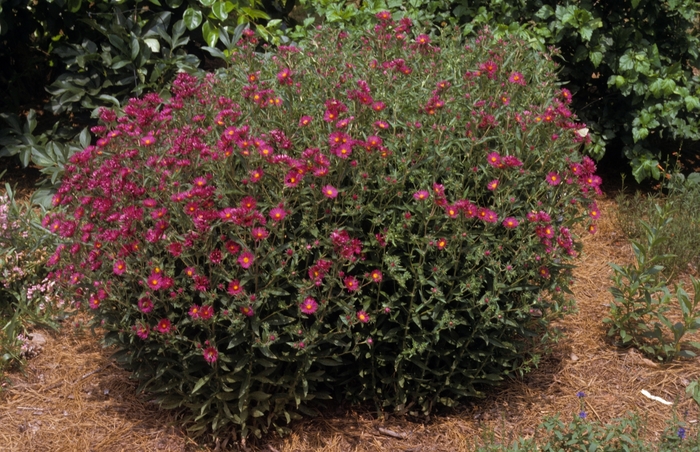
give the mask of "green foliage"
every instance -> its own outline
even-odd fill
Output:
[[[594,145],[590,151],[595,157],[601,157],[608,143],[615,143],[629,160],[636,179],[659,178],[656,150],[659,142],[665,139],[667,147],[670,140],[698,140],[700,135],[698,110],[700,106],[700,83],[692,68],[700,67],[697,18],[700,10],[695,0],[677,0],[669,1],[647,0],[600,2],[573,0],[558,1],[524,0],[388,1],[361,2],[360,9],[352,3],[307,0],[303,3],[331,21],[343,21],[364,26],[368,15],[378,8],[389,7],[396,15],[438,22],[458,20],[468,31],[487,25],[494,27],[496,35],[516,34],[541,49],[551,45],[561,49],[561,78],[570,82],[568,86],[574,95],[574,110],[593,131]]]
[[[47,278],[46,259],[48,255],[47,249],[52,247],[54,241],[52,236],[40,226],[40,215],[25,202],[15,201],[10,185],[6,185],[6,193],[0,197],[0,373],[6,368],[23,362],[27,330],[31,326],[47,326],[56,329],[55,317],[62,312],[63,301],[58,298],[54,283]]]
[[[691,173],[687,177],[680,173],[668,174],[667,184],[662,193],[643,194],[638,192],[632,195],[626,194],[622,190],[615,199],[618,207],[616,218],[618,227],[629,238],[640,241],[644,236],[644,232],[638,220],[655,223],[659,212],[654,205],[659,204],[664,206],[672,220],[658,232],[665,238],[658,245],[656,252],[663,255],[674,255],[673,259],[669,259],[664,262],[664,272],[669,279],[674,279],[678,274],[693,273],[700,267],[700,256],[697,251],[700,247],[700,173]]]
[[[63,243],[49,260],[58,281],[93,312],[95,322],[107,330],[106,342],[119,348],[117,358],[165,408],[187,407],[191,431],[261,435],[269,430],[284,432],[286,422],[313,412],[317,399],[375,402],[378,408],[425,414],[438,405],[451,406],[535,365],[543,344],[550,343],[549,321],[567,309],[568,283],[580,243],[571,229],[600,215],[592,199],[601,183],[592,160],[578,153],[586,138],[566,105],[571,95],[556,86],[551,59],[514,39],[496,40],[487,33],[467,42],[454,30],[436,30],[431,36],[414,31],[411,21],[396,23],[381,15],[376,28],[357,36],[325,28],[309,38],[303,48],[282,46],[273,54],[257,55],[254,33],[245,32],[230,69],[199,79],[181,73],[166,100],[153,93],[132,101],[121,111],[102,111],[97,143],[72,156],[54,203],[62,209],[47,216],[44,225],[61,235]]]
[[[662,207],[655,205],[656,212],[652,216],[652,224],[639,219],[639,224],[645,235],[644,240],[632,241],[636,262],[625,267],[610,263],[614,273],[612,277],[614,285],[610,290],[614,298],[610,306],[610,317],[603,320],[611,326],[607,335],[619,337],[623,345],[635,346],[649,356],[661,360],[671,360],[677,357],[693,357],[697,355],[686,346],[700,347],[700,343],[683,341],[684,334],[692,334],[700,329],[700,280],[691,278],[695,296],[690,296],[679,283],[675,285],[673,292],[668,288],[668,280],[663,277],[663,263],[675,257],[667,254],[659,254],[659,247],[668,239],[664,233],[672,219],[669,205]],[[680,314],[680,320],[674,321],[671,316],[674,307]]]
[[[661,438],[654,441],[648,441],[643,438],[646,426],[644,421],[638,414],[632,413],[606,424],[590,419],[582,399],[580,411],[568,423],[562,420],[559,414],[545,419],[531,438],[518,440],[502,444],[496,443],[492,438],[474,446],[475,452],[557,452],[566,451],[595,452],[617,452],[621,451],[634,452],[695,452],[700,446],[700,436],[686,422],[679,419],[674,411],[672,419],[668,420],[666,428]]]

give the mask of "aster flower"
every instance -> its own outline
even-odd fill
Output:
[[[299,127],[303,127],[311,123],[312,119],[312,117],[310,116],[305,116],[302,116],[299,121]]]
[[[502,164],[501,160],[501,156],[496,152],[492,152],[487,155],[487,161],[490,165],[494,167],[498,167]]]
[[[381,282],[383,278],[383,274],[382,273],[379,269],[375,269],[370,273],[370,277],[373,282],[377,282],[377,283]]]
[[[548,268],[543,266],[539,268],[538,273],[542,278],[548,278],[550,274],[550,272]]]
[[[279,207],[277,207],[270,210],[269,215],[272,220],[276,222],[282,221],[285,217],[286,216],[286,212],[283,208]]]
[[[421,190],[415,193],[414,192],[413,198],[420,201],[428,199],[430,194],[429,193],[429,192],[425,190]]]
[[[370,316],[363,310],[361,310],[356,313],[356,315],[358,320],[362,323],[368,323],[370,319]]]
[[[188,312],[188,315],[193,319],[198,319],[200,316],[201,307],[197,304],[193,304],[190,308]]]
[[[442,238],[437,240],[436,245],[439,250],[441,250],[445,248],[447,244],[447,240],[444,238]]]
[[[497,188],[499,184],[499,180],[497,179],[495,179],[493,180],[487,184],[487,188],[491,191],[493,191]]]
[[[231,295],[237,295],[243,292],[243,289],[241,285],[239,280],[232,280],[228,285],[227,289],[227,293]]]
[[[349,292],[354,292],[360,289],[360,286],[356,278],[352,276],[346,276],[343,281],[344,285]]]
[[[119,275],[123,275],[126,270],[126,265],[124,261],[122,260],[116,260],[113,266],[113,270],[114,274]]]
[[[147,284],[148,287],[153,290],[157,290],[162,288],[163,286],[163,277],[160,273],[154,272],[152,272],[148,279]]]
[[[324,196],[331,199],[336,198],[338,194],[338,190],[334,187],[330,185],[325,185],[322,189]]]
[[[549,172],[546,179],[548,184],[552,186],[560,185],[561,181],[561,177],[555,172]]]
[[[507,80],[511,83],[520,85],[525,86],[526,84],[525,80],[522,74],[518,72],[512,72]]]
[[[238,258],[237,261],[242,268],[247,269],[251,266],[254,260],[254,254],[247,250],[241,253]]]
[[[154,328],[157,331],[163,334],[166,334],[170,332],[172,328],[171,321],[168,319],[161,319],[158,323]]]
[[[94,295],[90,297],[88,304],[90,308],[94,310],[99,308],[100,304],[100,299],[95,296]]]
[[[212,364],[216,362],[218,358],[218,351],[215,347],[211,346],[210,346],[203,349],[203,356],[204,358],[207,363]]]
[[[505,228],[510,229],[516,229],[519,224],[518,220],[516,218],[512,217],[507,217],[503,220],[502,224]]]
[[[266,229],[262,227],[257,227],[252,229],[252,235],[255,241],[258,241],[266,239],[269,235],[269,231]]]
[[[252,317],[254,315],[254,311],[252,307],[248,306],[244,306],[240,307],[240,312],[244,315],[248,317]]]
[[[318,308],[318,304],[315,299],[311,297],[307,297],[300,306],[300,309],[302,313],[309,315],[315,313]]]
[[[202,306],[199,312],[199,318],[203,320],[208,320],[212,318],[214,314],[214,308],[210,305],[206,305]]]
[[[142,324],[137,325],[139,326],[134,326],[133,330],[134,329],[136,333],[137,337],[141,338],[143,340],[147,339],[149,334],[149,330],[148,327]]]

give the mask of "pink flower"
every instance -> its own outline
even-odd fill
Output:
[[[356,315],[358,320],[362,323],[368,323],[370,319],[370,316],[363,310],[359,310]]]
[[[252,317],[254,315],[254,311],[252,307],[248,306],[244,306],[240,308],[240,312],[246,316],[248,317]]]
[[[137,304],[140,311],[144,313],[148,313],[152,311],[153,307],[153,302],[148,297],[144,297],[144,298],[139,299]]]
[[[325,185],[322,189],[324,195],[328,198],[333,199],[337,197],[338,195],[338,190],[334,187],[330,185]]]
[[[143,340],[147,339],[149,334],[149,330],[147,326],[141,324],[132,328],[136,331],[136,335]]]
[[[201,308],[198,304],[193,304],[190,308],[188,312],[188,315],[192,318],[197,320],[200,316],[200,312]]]
[[[266,239],[269,235],[269,231],[266,229],[262,227],[257,227],[252,229],[252,235],[255,241],[258,241]]]
[[[231,295],[237,295],[241,293],[242,293],[243,289],[241,285],[240,284],[239,280],[232,280],[228,285],[227,292]]]
[[[312,119],[312,117],[308,116],[304,115],[306,116],[302,116],[299,121],[299,127],[302,127],[307,125],[311,123]]]
[[[206,305],[202,306],[199,312],[199,318],[203,320],[208,320],[212,318],[214,314],[214,308],[210,305]]]
[[[425,190],[421,190],[413,194],[414,199],[421,201],[429,198],[429,192]]]
[[[91,296],[88,303],[90,308],[94,310],[99,308],[100,304],[100,301],[95,295]]]
[[[549,269],[543,266],[539,268],[538,273],[542,278],[548,278],[550,274],[550,273]]]
[[[487,155],[487,161],[490,165],[494,167],[498,167],[502,164],[500,155],[496,152],[492,152]]]
[[[147,135],[149,136],[142,137],[140,141],[141,141],[141,144],[145,146],[149,146],[155,144],[156,140],[152,135]]]
[[[444,238],[440,238],[436,243],[437,248],[441,250],[445,248],[447,244],[447,240]]]
[[[372,103],[371,107],[373,110],[378,112],[384,110],[385,108],[385,103],[380,101],[376,101]]]
[[[172,327],[171,322],[169,319],[161,319],[155,327],[154,329],[159,332],[163,334],[169,333],[170,332]]]
[[[254,254],[247,250],[240,254],[237,260],[237,261],[242,268],[247,269],[251,266],[254,260]]]
[[[360,286],[356,278],[352,276],[348,276],[344,278],[343,282],[345,286],[349,292],[354,292],[360,289]]]
[[[203,349],[203,356],[206,362],[210,364],[212,364],[217,361],[218,357],[218,351],[215,347],[211,346],[208,347]]]
[[[518,84],[523,86],[527,85],[526,84],[525,80],[522,74],[518,72],[513,72],[509,77],[509,82],[514,84]]]
[[[161,274],[159,273],[153,272],[149,277],[147,283],[148,287],[153,290],[157,290],[163,287],[163,278]]]
[[[493,180],[487,184],[487,188],[492,191],[493,191],[497,188],[499,184],[499,180],[497,179],[495,179]]]
[[[225,247],[229,253],[233,254],[237,254],[240,250],[240,246],[236,243],[231,240],[229,240],[225,243]]]
[[[272,220],[276,222],[282,221],[285,217],[286,216],[286,212],[283,208],[279,207],[277,207],[270,210],[269,215]]]
[[[220,264],[222,261],[223,257],[221,251],[217,249],[215,249],[210,253],[209,258],[210,262],[213,264]]]
[[[370,274],[371,280],[378,283],[382,281],[383,277],[383,276],[382,272],[378,269],[374,269]]]
[[[594,203],[589,206],[589,210],[588,214],[590,218],[596,220],[600,218],[600,212],[596,204]]]
[[[114,274],[119,275],[125,274],[124,273],[126,269],[126,265],[124,261],[122,260],[116,260],[113,266],[113,270]]]
[[[311,297],[307,297],[304,301],[300,306],[300,308],[301,312],[308,315],[312,314],[316,312],[318,308],[318,304],[315,299]]]
[[[512,217],[508,217],[503,220],[502,224],[505,228],[510,229],[515,229],[519,224],[518,220],[516,218]]]
[[[561,181],[561,177],[555,172],[549,172],[547,175],[547,183],[552,186],[560,185]]]

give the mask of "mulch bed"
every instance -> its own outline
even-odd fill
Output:
[[[397,418],[389,414],[380,421],[374,412],[353,408],[336,410],[323,417],[294,423],[290,436],[242,445],[199,445],[178,427],[177,413],[161,410],[135,392],[136,384],[128,379],[128,373],[115,367],[109,359],[110,352],[97,345],[98,339],[89,332],[69,326],[59,333],[51,334],[39,355],[29,361],[23,374],[12,374],[0,397],[0,440],[3,450],[28,452],[35,451],[197,451],[242,450],[280,452],[314,451],[333,452],[362,451],[465,452],[474,450],[474,443],[486,435],[503,442],[519,436],[530,437],[544,417],[560,412],[566,421],[580,412],[577,391],[585,392],[585,408],[589,418],[606,423],[634,411],[646,420],[647,430],[641,433],[651,439],[659,437],[674,411],[693,425],[700,414],[696,403],[684,393],[689,382],[700,377],[700,367],[695,359],[661,365],[644,358],[637,350],[617,348],[608,338],[602,320],[608,313],[607,303],[612,299],[607,289],[611,272],[608,262],[626,263],[632,260],[631,247],[616,227],[613,201],[605,199],[598,202],[603,214],[597,235],[584,237],[584,253],[575,272],[576,281],[573,287],[579,310],[555,323],[565,335],[537,368],[521,379],[508,382],[487,397],[448,414],[439,414],[427,419]],[[645,397],[641,390],[675,403],[672,407]]]

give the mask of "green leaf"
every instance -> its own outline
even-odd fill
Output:
[[[700,109],[700,101],[697,97],[688,95],[690,96],[686,96],[684,100],[686,108],[688,111],[692,111],[694,109]]]
[[[199,379],[196,383],[191,393],[192,394],[194,394],[200,389],[208,382],[211,377],[212,373],[208,375]]]
[[[218,40],[218,29],[214,26],[207,20],[202,26],[202,34],[209,47],[215,47]]]
[[[212,6],[212,12],[216,18],[220,20],[221,21],[225,21],[228,17],[228,13],[226,3],[221,1],[216,3]]]
[[[203,18],[202,12],[200,10],[196,10],[191,7],[187,9],[183,15],[183,19],[184,23],[188,30],[193,30],[198,27],[199,27],[202,22]]]
[[[597,68],[600,64],[602,61],[603,57],[603,53],[602,53],[598,51],[591,51],[589,54],[589,58],[593,65]]]
[[[631,4],[633,9],[636,9],[638,6],[640,2],[640,0],[631,0]]]

